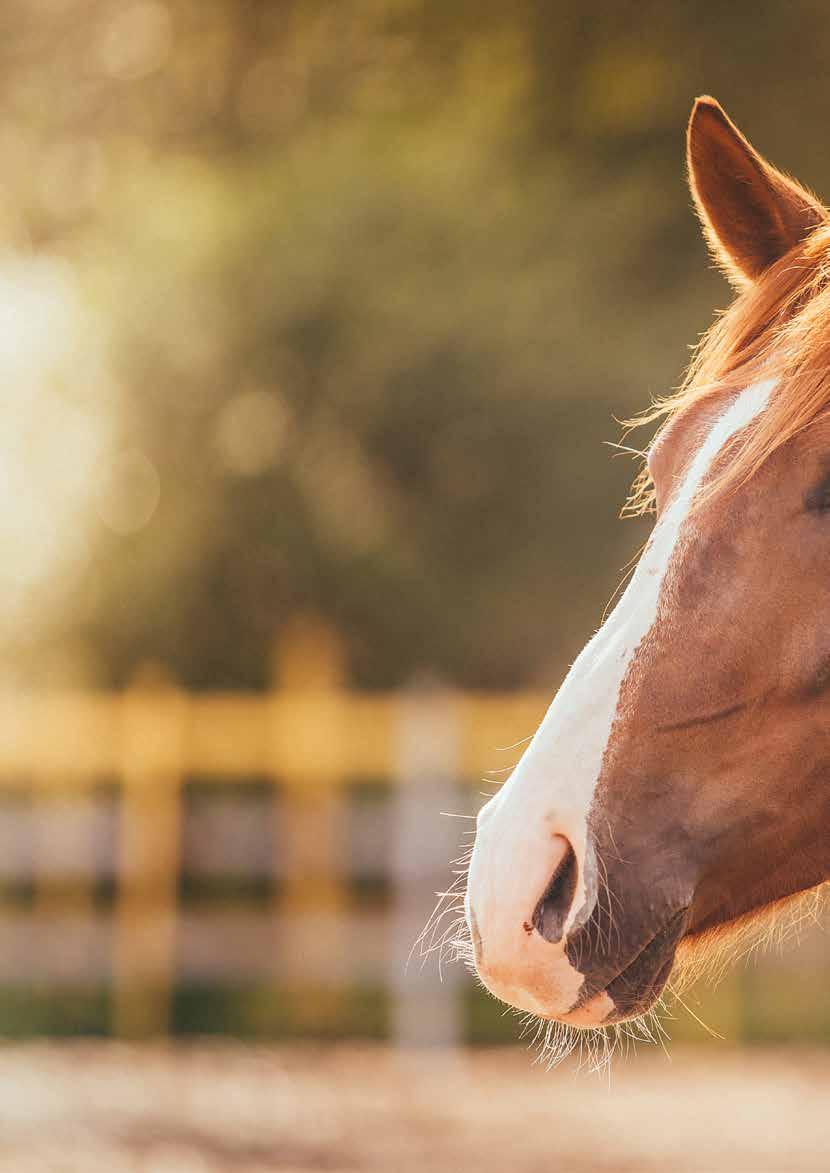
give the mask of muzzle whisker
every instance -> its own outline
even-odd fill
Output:
[[[672,996],[697,1024],[711,1037],[722,1041],[724,1036],[711,1027],[691,1009],[685,1000],[673,989]]]
[[[614,914],[615,901],[621,914],[624,910],[622,902],[614,892],[609,882],[607,865],[603,857],[597,851],[596,856],[597,865],[601,872],[601,878],[600,891],[597,896],[598,918],[599,923],[601,911],[601,894],[603,890],[606,896],[606,909],[608,924],[608,929],[604,945],[606,952],[610,953],[612,946],[612,937],[615,933],[617,948],[620,949],[622,944],[620,929]]]
[[[440,946],[443,941],[437,942],[438,931],[441,924],[448,915],[463,913],[465,886],[472,850],[472,845],[465,845],[458,856],[453,860],[451,866],[454,877],[447,890],[438,892],[436,902],[426,921],[425,925],[411,947],[404,968],[407,969],[414,955],[417,951],[422,959],[422,969],[428,956],[435,951],[436,943]]]

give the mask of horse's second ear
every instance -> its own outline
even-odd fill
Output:
[[[715,100],[709,97],[697,98],[688,126],[687,153],[690,187],[706,237],[716,261],[735,285],[742,287],[754,281],[772,264],[797,244],[826,217],[826,210],[812,193],[770,165],[749,143]]]

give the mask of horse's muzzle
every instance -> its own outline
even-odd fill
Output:
[[[613,1023],[637,1016],[648,1010],[660,996],[671,973],[678,944],[686,932],[689,918],[689,908],[682,908],[669,915],[655,931],[638,929],[636,923],[622,914],[616,927],[613,919],[604,918],[598,904],[588,922],[567,940],[566,951],[571,964],[585,976],[575,1010],[588,1005],[601,993],[614,1005],[608,1009],[604,1022]]]

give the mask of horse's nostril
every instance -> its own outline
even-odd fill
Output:
[[[565,847],[564,853],[543,895],[536,906],[532,920],[533,927],[549,942],[556,943],[561,940],[565,923],[573,902],[577,881],[577,863],[575,854],[570,844],[562,836]]]

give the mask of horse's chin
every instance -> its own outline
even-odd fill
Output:
[[[635,986],[624,970],[609,986],[572,1010],[564,1014],[539,1016],[582,1030],[589,1030],[613,1026],[639,1018],[648,1013],[659,1000],[674,964],[673,952],[665,961],[660,973],[641,986]],[[615,1001],[614,994],[621,986],[625,986],[625,1000],[622,1007]]]
[[[658,1002],[674,969],[677,946],[676,918],[672,918],[631,961],[601,989],[592,989],[588,978],[577,1004],[570,1010],[563,1013],[537,1015],[580,1029],[593,1029],[611,1026],[643,1017]]]

